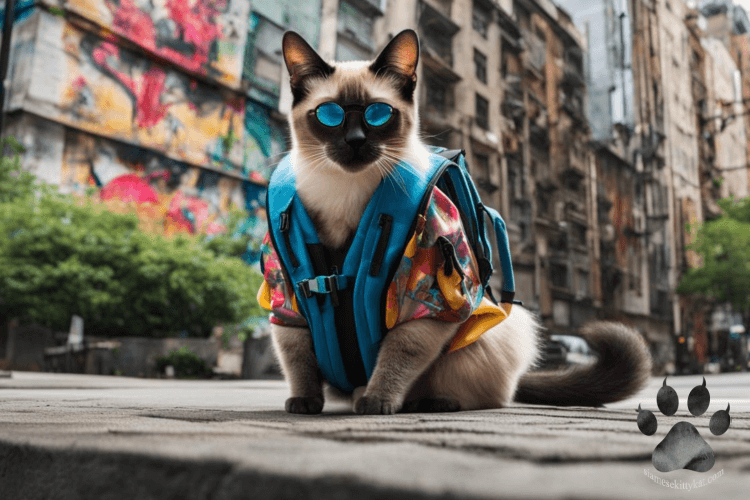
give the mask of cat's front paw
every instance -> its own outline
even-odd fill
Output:
[[[374,396],[363,396],[355,403],[355,413],[362,415],[389,415],[397,413],[401,406],[394,402],[385,400]]]
[[[324,401],[322,397],[316,396],[312,397],[291,397],[286,400],[285,408],[288,413],[299,414],[318,414],[322,412]]]

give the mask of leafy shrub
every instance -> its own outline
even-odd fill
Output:
[[[157,359],[157,368],[159,372],[164,373],[166,367],[170,365],[174,367],[176,378],[201,378],[210,377],[213,373],[211,368],[196,354],[190,350],[186,345],[176,350],[171,351],[169,355]]]
[[[10,167],[4,158],[0,173],[0,186],[8,181],[5,191],[11,193],[0,202],[0,311],[9,318],[15,316],[60,330],[68,329],[71,315],[77,314],[86,320],[86,333],[105,336],[164,336],[178,334],[186,336],[205,336],[219,323],[234,324],[261,313],[255,297],[262,278],[259,273],[237,258],[222,256],[208,249],[196,237],[184,236],[169,237],[141,232],[137,215],[112,213],[93,201],[57,193],[48,186],[36,186],[33,194],[26,188],[29,177],[10,174],[21,171],[17,164]]]
[[[19,198],[24,198],[29,196],[33,193],[35,177],[30,173],[22,171],[20,164],[20,158],[19,153],[24,152],[25,148],[12,137],[8,137],[0,140],[0,148],[10,151],[11,155],[3,155],[0,159],[0,203],[4,203],[12,201]]]

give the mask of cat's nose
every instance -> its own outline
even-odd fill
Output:
[[[352,148],[356,150],[366,143],[366,136],[362,127],[360,124],[353,124],[348,127],[347,128],[344,139],[347,144]]]

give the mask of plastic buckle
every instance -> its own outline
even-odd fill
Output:
[[[338,306],[338,290],[347,286],[347,276],[331,275],[329,276],[319,276],[309,279],[303,280],[298,283],[299,288],[306,298],[310,298],[314,294],[331,294],[331,298],[334,306]]]
[[[306,298],[310,298],[313,294],[311,289],[309,285],[309,280],[304,280],[299,283],[299,285],[300,289]]]

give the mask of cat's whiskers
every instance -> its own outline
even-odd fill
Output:
[[[389,158],[384,155],[377,160],[376,165],[380,172],[382,177],[385,181],[389,181],[397,186],[408,196],[408,192],[403,177],[398,173],[396,168],[394,168],[393,163]]]
[[[401,160],[390,155],[384,152],[378,160],[377,164],[383,179],[390,181],[396,185],[408,196],[408,191],[406,187],[406,183],[397,166]]]

